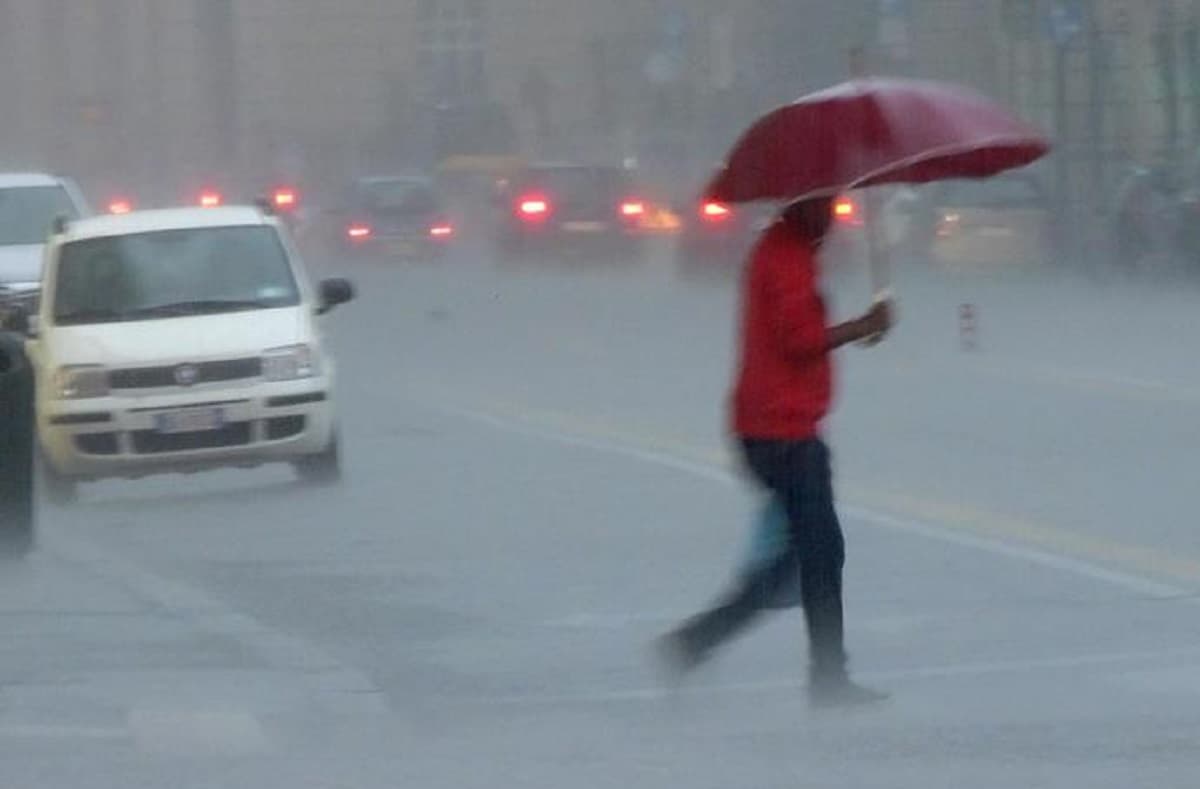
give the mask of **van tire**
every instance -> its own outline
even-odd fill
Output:
[[[78,502],[78,491],[79,483],[75,479],[62,475],[53,465],[39,448],[37,455],[37,466],[39,486],[44,499],[55,506],[68,507]]]
[[[340,436],[335,432],[326,448],[315,454],[303,457],[293,462],[294,469],[301,482],[313,485],[333,485],[341,481],[342,477],[340,458]]]

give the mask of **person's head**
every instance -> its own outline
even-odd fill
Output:
[[[789,204],[782,213],[782,220],[792,231],[809,242],[816,243],[822,241],[828,232],[832,223],[834,201],[832,197],[815,197]]]

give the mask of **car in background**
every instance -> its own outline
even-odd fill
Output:
[[[40,286],[45,244],[57,219],[77,219],[88,213],[87,204],[76,185],[68,179],[41,173],[0,173],[0,302],[8,305],[22,303],[31,308],[36,305],[36,296]]]
[[[778,208],[764,204],[734,205],[711,200],[703,200],[695,203],[690,211],[683,212],[683,226],[676,245],[676,262],[678,270],[684,275],[725,274],[738,271],[758,236],[774,219]]]
[[[79,482],[231,466],[246,467],[271,462],[291,462],[302,480],[323,484],[340,477],[339,445],[334,412],[334,366],[314,317],[353,298],[352,288],[346,280],[326,280],[314,287],[276,219],[248,206],[135,212],[68,222],[48,243],[42,298],[36,323],[26,320],[27,345],[36,376],[36,419],[44,485],[53,500],[71,501]]]
[[[896,209],[909,213],[911,218],[906,248],[914,257],[927,259],[935,264],[956,267],[1035,265],[1048,262],[1055,254],[1054,208],[1040,181],[1031,173],[1018,171],[983,180],[953,180],[923,187],[908,198],[906,207]]]
[[[439,259],[445,256],[459,231],[451,219],[434,179],[424,176],[400,175],[366,177],[355,180],[327,213],[329,233],[335,249],[345,254],[410,259]]]
[[[676,248],[677,269],[685,276],[711,274],[725,275],[738,272],[758,238],[775,220],[782,208],[780,204],[768,203],[733,205],[705,199],[697,204],[686,220]],[[861,258],[867,254],[866,219],[862,195],[854,194],[840,196],[834,200],[831,232],[824,246],[825,259],[828,265],[844,266],[849,260]]]
[[[497,248],[504,259],[518,259],[530,256],[594,253],[607,258],[634,260],[642,257],[648,232],[648,218],[657,215],[644,187],[638,183],[635,172],[630,168],[566,163],[542,163],[528,166],[505,182],[497,191],[500,208],[496,232]]]

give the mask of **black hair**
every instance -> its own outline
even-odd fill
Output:
[[[782,211],[782,220],[793,231],[809,242],[816,243],[822,241],[829,231],[833,217],[833,197],[813,197],[792,203]]]

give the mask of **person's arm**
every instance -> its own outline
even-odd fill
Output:
[[[863,316],[828,328],[824,323],[825,310],[817,289],[814,275],[811,268],[787,261],[776,269],[775,276],[771,278],[777,336],[788,354],[798,358],[811,358],[856,342],[875,344],[883,339],[892,326],[892,309],[890,301],[879,302]]]
[[[838,324],[827,329],[825,348],[831,351],[853,343],[864,341],[874,333],[868,330],[865,317],[861,317]]]
[[[862,317],[831,327],[827,332],[827,350],[834,350],[848,344],[859,342],[869,345],[876,345],[884,339],[890,330],[894,321],[892,305],[890,301],[882,301],[877,303]]]

